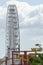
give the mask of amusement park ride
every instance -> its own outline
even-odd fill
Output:
[[[8,61],[11,60],[12,64],[10,65],[30,65],[30,60],[28,60],[32,57],[36,57],[39,53],[36,53],[35,49],[34,51],[30,50],[32,51],[12,51],[12,58],[6,57],[5,56],[5,60],[3,60],[1,64],[3,64],[5,61],[5,64],[3,65],[8,65]],[[21,54],[16,54],[19,52]],[[33,52],[34,52],[34,53],[33,54]],[[16,62],[18,63],[15,63]]]
[[[6,33],[6,39],[7,37],[6,43],[8,44],[7,49],[7,53],[4,60],[2,61],[1,65],[26,65],[30,65],[30,61],[29,60],[31,56],[36,56],[37,55],[36,50],[36,49],[33,48],[31,51],[21,51],[20,48],[20,38],[19,29],[19,25],[18,18],[17,9],[15,5],[10,5],[8,6],[7,17],[7,21],[6,25],[7,23],[6,28],[7,32]],[[41,49],[37,49],[37,52],[39,50]],[[32,53],[33,52],[35,53]],[[5,64],[3,64],[3,63],[4,63]]]

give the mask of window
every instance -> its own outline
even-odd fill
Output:
[[[15,11],[15,9],[9,9],[9,11]]]
[[[19,28],[14,28],[16,30]]]
[[[18,35],[15,35],[15,37],[18,37]]]
[[[8,18],[12,18],[16,19],[16,17],[14,16],[8,16]]]
[[[14,12],[10,13],[10,12],[7,14],[17,14]]]

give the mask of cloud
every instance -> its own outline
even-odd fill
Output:
[[[5,28],[6,20],[6,15],[7,9],[1,6],[0,7],[0,29],[3,28],[1,29]]]
[[[30,5],[25,2],[20,2],[16,0],[15,1],[13,0],[8,0],[4,5],[3,7],[0,8],[0,14],[1,18],[4,18],[6,13],[6,9],[9,4],[16,4],[18,11],[19,16],[20,26],[23,26],[21,25],[25,26],[29,25],[30,27],[30,23],[32,25],[36,23],[38,23],[39,19],[39,14],[41,18],[41,24],[43,21],[43,4],[39,5],[33,6]],[[2,8],[4,7],[5,5],[5,8]],[[2,14],[1,15],[1,13],[2,13]]]
[[[0,19],[3,19],[5,15],[6,9],[0,6]]]
[[[5,44],[5,30],[4,29],[0,29],[0,58],[4,58],[2,57],[5,56],[5,47],[6,49]]]
[[[37,5],[36,6],[32,6],[25,2],[20,2],[16,0],[14,1],[14,0],[8,0],[6,3],[5,2],[3,6],[0,6],[0,28],[5,29],[6,25],[7,8],[9,4],[16,4],[17,7],[17,10],[18,10],[18,16],[19,16],[19,24],[20,24],[20,39],[21,39],[21,45],[22,45],[21,47],[23,46],[23,49],[24,49],[24,46],[25,46],[26,49],[26,45],[28,45],[29,47],[32,47],[32,45],[40,41],[40,43],[43,43],[43,40],[42,39],[43,39],[43,4]],[[39,40],[37,41],[37,40]],[[27,43],[27,44],[26,44]],[[29,43],[30,43],[30,44]],[[25,44],[26,44],[26,45]],[[23,46],[24,45],[24,46]],[[29,45],[30,45],[30,46]]]

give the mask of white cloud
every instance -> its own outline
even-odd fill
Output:
[[[24,26],[26,23],[26,25],[30,23],[32,24],[37,21],[34,20],[38,20],[38,16],[41,12],[41,17],[43,18],[43,13],[42,15],[43,8],[43,4],[39,5],[35,6],[32,6],[28,4],[25,2],[21,2],[14,0],[16,1],[12,0],[8,0],[4,5],[2,8],[1,6],[0,9],[0,15],[1,17],[0,18],[3,18],[5,16],[6,12],[6,8],[9,4],[16,4],[18,10],[19,18],[21,22],[20,21],[21,25],[23,22]],[[39,6],[40,6],[41,11],[40,13],[39,11]],[[5,6],[5,8],[3,8],[4,6]],[[22,22],[21,20],[22,18]],[[43,20],[43,19],[42,19],[42,20]]]
[[[2,57],[5,56],[5,47],[6,49],[5,44],[5,30],[4,29],[0,29],[0,58],[4,58]]]
[[[22,28],[20,29],[20,35],[21,35],[21,43],[23,43],[25,45],[26,41],[28,46],[28,41],[30,43],[30,48],[32,46],[33,43],[37,43],[37,42],[35,42],[35,39],[37,41],[38,40],[38,42],[40,41],[41,42],[42,41],[43,42],[42,38],[43,38],[43,33],[42,32],[43,32],[43,24],[42,24],[43,23],[43,4],[40,5],[40,8],[39,8],[39,5],[36,6],[32,6],[26,3],[26,2],[19,2],[19,1],[17,1],[16,0],[14,1],[14,0],[9,0],[9,1],[7,1],[6,3],[5,2],[3,6],[0,6],[0,20],[2,21],[0,22],[0,29],[1,27],[4,28],[2,24],[5,23],[5,20],[4,19],[6,19],[6,11],[7,9],[6,9],[9,4],[16,4],[18,10],[18,14],[19,14],[19,22],[20,22],[20,27]],[[1,22],[3,22],[1,23]],[[5,26],[5,24],[4,25]],[[39,9],[40,9],[40,10]],[[42,35],[41,35],[42,34]],[[34,36],[34,37],[33,36]],[[41,36],[41,37],[40,36]],[[24,38],[23,38],[24,37]],[[40,37],[40,38],[39,38]]]
[[[0,19],[3,19],[5,16],[6,12],[6,8],[4,8],[0,6]]]

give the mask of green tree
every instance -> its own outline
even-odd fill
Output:
[[[43,65],[43,54],[39,54],[39,56],[37,57],[31,57],[30,60],[31,65]]]

